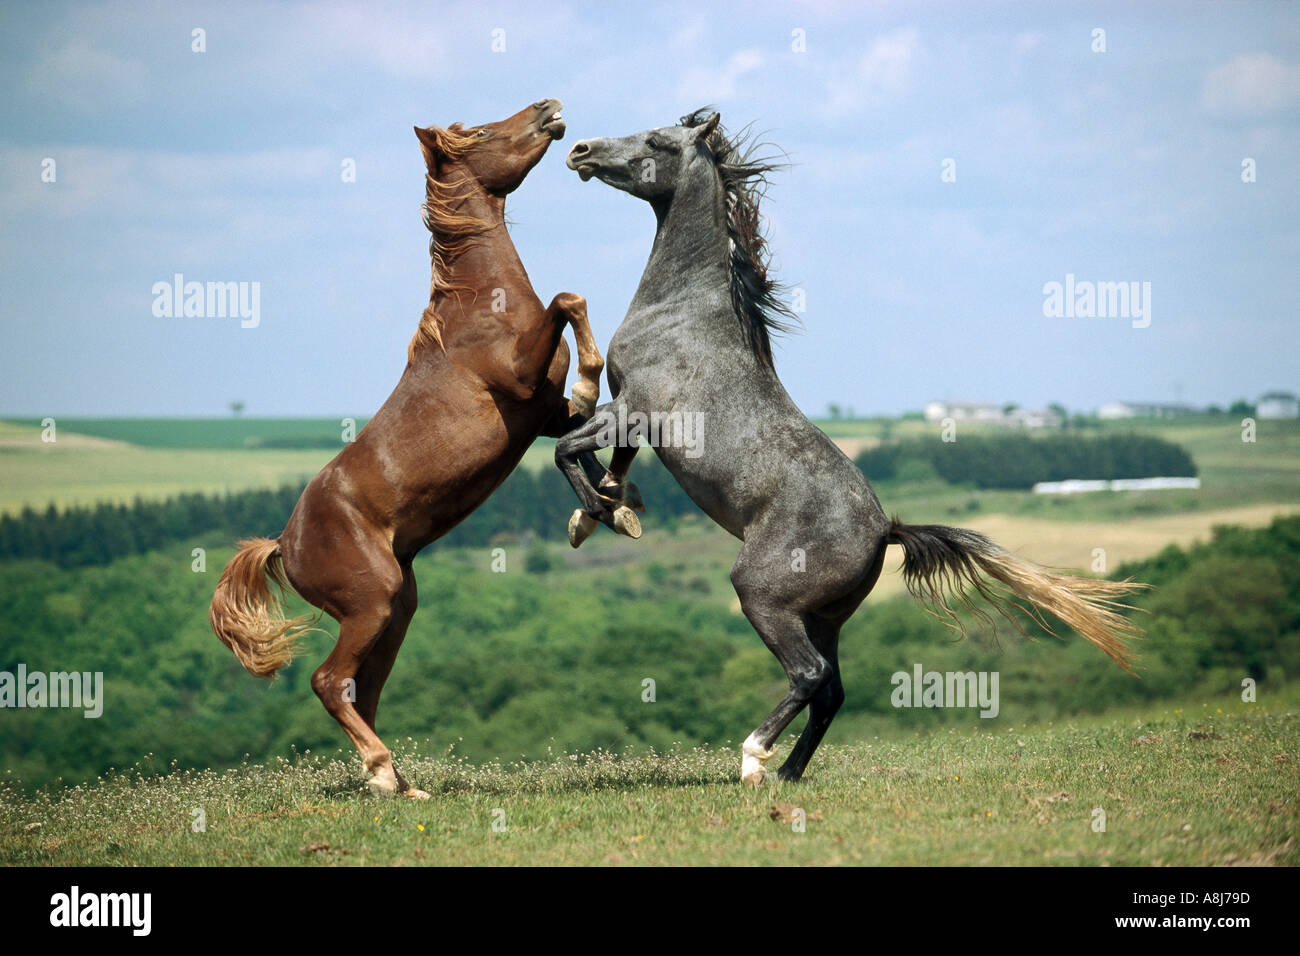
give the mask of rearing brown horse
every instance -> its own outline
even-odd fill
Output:
[[[411,562],[418,551],[462,521],[504,481],[539,434],[561,436],[583,422],[595,406],[603,363],[589,326],[582,296],[559,293],[545,309],[533,289],[505,227],[505,200],[565,130],[559,101],[547,98],[496,124],[415,129],[427,162],[425,221],[431,232],[432,282],[430,300],[409,349],[406,370],[393,393],[360,433],[309,483],[279,538],[246,540],[221,576],[209,611],[213,630],[254,676],[271,676],[294,657],[296,638],[311,627],[312,618],[286,619],[270,582],[293,589],[339,622],[338,644],[312,676],[312,688],[360,751],[372,791],[428,798],[399,775],[374,726],[379,698],[418,602]],[[570,355],[561,333],[567,322],[575,331],[580,377],[570,402],[563,395]],[[597,478],[603,471],[593,457],[583,463]]]

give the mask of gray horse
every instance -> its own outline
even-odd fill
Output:
[[[745,615],[788,674],[789,692],[742,745],[741,779],[760,784],[775,741],[804,707],[809,707],[808,723],[777,776],[799,780],[844,698],[838,659],[839,630],[876,584],[889,543],[904,547],[903,575],[910,591],[958,628],[957,608],[980,612],[971,598],[981,596],[1013,623],[1017,607],[1050,632],[1043,611],[1057,617],[1130,671],[1130,652],[1121,635],[1141,632],[1119,613],[1118,599],[1143,585],[1086,578],[1043,569],[1017,558],[973,530],[906,523],[888,519],[866,478],[832,441],[803,415],[785,390],[774,369],[769,335],[794,317],[779,302],[761,234],[758,201],[771,165],[721,128],[718,113],[699,110],[671,126],[616,139],[588,139],[575,144],[566,161],[585,181],[593,177],[650,203],[658,220],[653,247],[638,290],[605,355],[612,400],[556,445],[556,459],[582,503],[569,525],[574,548],[600,523],[634,537],[641,532],[631,508],[639,504],[624,477],[640,441],[650,444],[679,484],[705,513],[744,543],[730,576]],[[599,447],[615,448],[609,471],[593,486],[589,454]]]

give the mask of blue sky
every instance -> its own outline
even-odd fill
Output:
[[[0,415],[222,415],[238,399],[252,416],[370,414],[395,385],[429,287],[428,236],[419,218],[424,169],[411,126],[497,120],[544,96],[562,98],[569,130],[507,204],[515,243],[543,301],[562,290],[585,294],[599,344],[607,345],[638,283],[654,230],[650,207],[563,167],[573,141],[667,125],[697,106],[714,103],[732,130],[752,121],[795,162],[776,177],[764,207],[780,278],[805,293],[804,330],[778,345],[777,367],[796,402],[815,415],[833,401],[862,413],[896,413],[940,398],[1091,408],[1115,398],[1225,403],[1272,389],[1297,390],[1300,329],[1300,5],[1272,0],[1195,0],[1174,4],[1038,3],[448,4],[210,4],[170,2],[6,5],[0,11],[0,250]],[[261,324],[243,329],[236,318],[156,318],[151,287],[178,272],[193,280],[260,282]],[[1079,280],[1151,282],[1151,325],[1137,329],[1125,318],[1046,318],[1043,287],[1070,274]],[[193,28],[206,31],[206,53],[191,52]],[[56,182],[41,182],[43,159],[55,159]],[[344,160],[356,160],[356,183],[341,181]],[[1255,160],[1256,182],[1242,183],[1244,158]],[[1095,28],[1105,29],[1106,52],[1093,52]],[[955,160],[956,182],[940,178],[947,158]],[[505,52],[491,50],[496,29],[504,30]]]

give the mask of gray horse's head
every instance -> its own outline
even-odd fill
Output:
[[[698,161],[713,162],[707,144],[708,137],[719,127],[720,115],[713,112],[694,125],[679,125],[650,130],[619,138],[584,139],[575,144],[565,162],[586,181],[595,176],[609,185],[651,202],[666,200],[671,197],[682,174],[691,163]]]

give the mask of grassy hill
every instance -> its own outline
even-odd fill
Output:
[[[719,865],[1300,865],[1295,767],[1300,758],[1300,692],[1264,689],[1257,704],[1244,704],[1234,696],[1148,708],[1102,719],[938,732],[904,742],[874,741],[822,748],[803,782],[751,789],[737,783],[738,749],[679,749],[631,758],[606,753],[560,754],[534,764],[472,766],[454,757],[398,754],[405,773],[434,796],[427,802],[373,798],[363,791],[354,760],[310,755],[227,771],[169,772],[148,762],[83,787],[29,795],[0,782],[0,863],[27,865]]]

